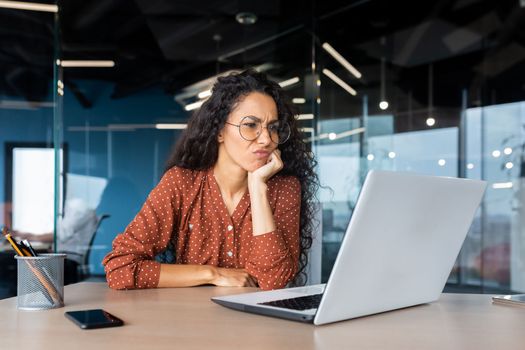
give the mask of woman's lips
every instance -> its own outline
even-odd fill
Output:
[[[266,151],[254,151],[256,152],[252,152],[255,154],[256,158],[261,159],[267,158],[270,154],[270,152]]]

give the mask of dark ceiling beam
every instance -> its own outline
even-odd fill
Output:
[[[76,84],[76,83],[69,79],[64,79],[64,84],[68,89],[68,90],[72,92],[75,97],[84,108],[90,108],[93,106],[93,102],[87,98],[85,94],[80,90]]]
[[[126,1],[119,0],[105,1],[90,1],[78,0],[74,1],[70,0],[61,0],[61,6],[71,18],[67,18],[67,22],[71,24],[72,29],[76,30],[91,29],[96,23],[109,18],[108,14],[113,10],[120,10],[127,7]]]
[[[350,10],[355,9],[355,8],[365,4],[371,2],[371,0],[360,0],[355,2],[354,2],[345,6],[338,8],[329,12],[319,16],[318,20],[322,21],[343,13]]]
[[[489,47],[479,62],[487,62],[494,57],[503,49],[507,48],[513,39],[513,35],[517,33],[523,33],[523,27],[525,27],[525,8],[519,8],[517,3],[514,11],[509,11],[509,16],[502,21],[503,25],[500,30],[497,38],[491,41],[498,43],[498,45],[496,46]],[[486,80],[491,78],[484,69],[475,71],[475,74],[468,89],[469,93],[468,97],[469,101],[475,101],[481,103],[482,105],[483,93],[489,93],[486,91],[482,91]]]
[[[226,53],[218,54],[217,61],[222,62],[226,62],[228,58],[248,51],[275,40],[282,37],[290,34],[299,30],[305,26],[303,25],[298,25],[293,27],[274,35],[265,38],[258,41],[244,46],[238,49]]]

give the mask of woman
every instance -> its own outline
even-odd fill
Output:
[[[298,284],[302,282],[312,237],[312,201],[318,182],[314,169],[314,161],[299,133],[292,109],[285,99],[279,85],[267,79],[265,75],[252,70],[219,78],[212,89],[212,95],[191,118],[168,163],[167,170],[158,185],[153,189],[141,210],[123,233],[115,238],[112,251],[103,260],[109,286],[116,289],[167,287],[181,287],[209,284],[220,286],[258,286],[263,289],[283,288],[292,280]]]

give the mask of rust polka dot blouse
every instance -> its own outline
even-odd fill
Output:
[[[264,290],[282,288],[296,275],[299,258],[299,222],[301,195],[300,183],[297,178],[290,176],[275,176],[267,182],[270,205],[274,215],[276,230],[257,236],[252,236],[252,224],[249,191],[245,193],[233,213],[229,214],[211,169],[202,171],[190,170],[178,167],[174,167],[167,171],[159,183],[151,192],[142,208],[123,233],[119,234],[113,242],[113,249],[103,260],[109,286],[116,289],[154,288],[158,285],[161,262],[155,259],[160,254],[171,253],[175,264],[202,264],[231,268],[245,268],[249,274],[256,278],[260,287]]]

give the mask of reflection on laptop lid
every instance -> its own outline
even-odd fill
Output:
[[[365,181],[327,284],[322,285],[216,297],[211,298],[214,302],[234,309],[300,321],[309,322],[319,325],[435,301],[441,293],[468,231],[487,184],[483,181],[421,175],[409,173],[381,171],[370,171]]]

